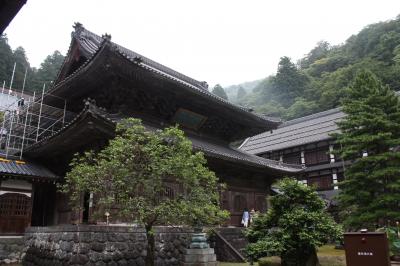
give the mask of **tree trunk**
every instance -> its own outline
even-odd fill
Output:
[[[320,266],[316,251],[315,249],[310,250],[312,249],[307,250],[301,249],[303,250],[299,250],[296,252],[292,252],[284,254],[281,257],[281,265],[284,266]]]
[[[306,266],[320,266],[319,260],[317,254],[316,250],[314,249],[313,249],[310,254],[307,261]]]
[[[153,231],[152,232],[152,227],[151,225],[149,226],[145,226],[146,232],[147,242],[147,246],[146,251],[147,251],[146,255],[145,264],[147,266],[154,266],[155,256],[155,235]]]

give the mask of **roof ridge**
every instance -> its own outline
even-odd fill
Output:
[[[299,123],[313,119],[319,118],[325,116],[335,113],[341,112],[341,107],[335,107],[337,108],[330,109],[320,112],[305,116],[291,120],[285,122],[281,124],[278,128],[281,128],[289,126],[295,124]]]
[[[127,59],[150,71],[156,72],[171,79],[190,87],[194,87],[198,94],[206,94],[210,98],[214,99],[236,109],[250,113],[258,119],[261,119],[268,122],[277,124],[281,122],[280,120],[273,119],[257,113],[250,112],[249,109],[226,100],[210,92],[207,88],[208,87],[207,83],[198,81],[159,63],[133,51],[118,44],[113,42],[110,40],[111,36],[107,35],[102,37],[86,29],[79,22],[74,26],[75,30],[72,34],[74,38],[82,43],[82,38],[86,35],[92,42],[94,41],[96,46],[105,38],[107,38],[110,44],[116,51],[118,53]],[[85,43],[83,49],[86,47],[96,53],[95,49],[92,47],[88,47],[89,43]],[[90,52],[89,50],[85,52]]]
[[[274,151],[281,150],[286,148],[304,145],[315,141],[328,140],[333,138],[329,135],[338,130],[336,123],[345,117],[346,115],[339,106],[338,107],[314,114],[289,121],[284,124],[273,131],[267,131],[251,137],[241,145],[241,149],[247,151],[252,154],[258,154],[270,151]]]
[[[199,81],[188,76],[153,60],[125,47],[110,40],[111,44],[115,46],[122,53],[133,53],[133,58],[137,58],[148,65],[164,72],[170,75],[177,77],[190,84],[202,88],[200,89],[208,90],[208,86],[207,82],[203,81]],[[85,28],[80,24],[78,28],[77,26],[73,35],[76,38],[85,37],[85,35],[93,40],[93,38],[96,42],[100,42],[104,38]],[[111,39],[111,35],[106,36]]]
[[[294,126],[292,125],[300,124],[300,122],[299,121],[299,123],[290,124],[290,125],[283,127],[279,127],[275,130],[271,131],[267,131],[254,136],[250,137],[250,141],[253,142],[258,140],[263,139],[267,136],[264,135],[269,133],[269,136],[274,135],[275,137],[278,131],[279,136],[280,135],[285,134],[289,134],[288,136],[296,135],[300,133],[293,133],[293,129],[291,129],[285,130],[290,126]],[[305,128],[309,129],[312,127],[320,125],[320,122],[314,122],[314,123],[298,127],[294,130],[304,129]],[[339,118],[331,118],[323,121],[326,122],[324,123],[335,121]],[[311,118],[310,120],[306,120],[302,121],[301,122],[307,122],[311,121]],[[311,129],[313,130],[307,130],[307,132],[315,130],[316,129]],[[275,140],[279,138],[275,138],[271,140]],[[320,117],[315,117],[318,118]]]

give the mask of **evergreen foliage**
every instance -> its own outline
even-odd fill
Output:
[[[32,88],[32,89],[37,91],[41,89],[43,85],[43,83],[50,84],[53,82],[57,75],[64,61],[64,57],[60,52],[56,50],[52,54],[47,56],[43,62],[41,63],[40,67],[36,72],[34,78],[34,82]]]
[[[16,63],[14,78],[12,88],[15,89],[21,90],[23,86],[23,82],[25,74],[25,70],[27,72],[25,86],[25,90],[30,91],[41,91],[44,83],[50,84],[55,78],[64,60],[64,56],[59,51],[55,51],[52,55],[47,56],[47,57],[38,69],[31,67],[23,47],[18,47],[14,50],[12,50],[8,43],[8,39],[6,35],[0,35],[0,85],[2,85],[4,80],[7,89],[10,85],[14,63]]]
[[[400,142],[400,100],[388,86],[384,85],[371,72],[360,72],[348,90],[343,102],[343,111],[348,115],[338,124],[341,133],[335,135],[338,144],[342,147],[338,154],[345,160],[353,161],[345,170],[345,180],[340,184],[341,192],[339,198],[345,224],[348,227],[358,229],[363,227],[374,228],[378,225],[384,225],[391,221],[398,221],[400,217],[400,153],[398,149]]]
[[[228,217],[227,211],[222,211],[219,206],[219,198],[217,178],[214,173],[206,167],[206,160],[201,152],[192,153],[192,143],[184,136],[184,132],[175,127],[152,132],[146,131],[139,120],[131,118],[124,120],[117,125],[117,135],[104,149],[97,153],[91,151],[75,157],[71,164],[71,169],[66,176],[65,183],[61,189],[70,196],[72,205],[77,209],[81,209],[82,195],[88,192],[93,193],[95,198],[93,214],[99,218],[104,218],[104,212],[110,212],[112,221],[120,221],[137,222],[145,227],[148,240],[146,266],[154,265],[155,241],[154,237],[153,226],[158,224],[169,225],[216,225]],[[171,186],[179,189],[171,190]]]
[[[346,89],[359,71],[368,70],[374,73],[384,84],[388,84],[394,90],[400,90],[400,16],[395,19],[366,26],[363,30],[347,39],[344,44],[333,46],[325,41],[318,42],[316,46],[295,65],[286,57],[282,57],[278,67],[277,74],[269,77],[259,84],[238,103],[252,108],[257,112],[269,115],[278,115],[286,119],[291,119],[311,113],[322,111],[339,106],[345,94]],[[299,112],[293,112],[300,108]]]
[[[290,58],[286,57],[282,57],[279,62],[278,67],[277,73],[272,80],[271,94],[273,95],[272,99],[273,99],[280,103],[283,107],[287,108],[294,103],[295,98],[302,96],[308,83],[308,79],[307,76],[300,72],[297,68],[295,64],[291,62]]]
[[[226,100],[228,100],[228,97],[225,91],[221,86],[222,85],[216,84],[218,85],[215,85],[212,91],[212,93]]]
[[[2,85],[4,80],[8,84],[10,80],[13,68],[14,60],[12,59],[13,57],[13,52],[11,48],[8,44],[8,39],[6,35],[1,35],[0,38],[0,81]]]
[[[342,230],[325,211],[325,204],[312,187],[308,187],[299,183],[296,179],[285,178],[277,183],[277,187],[281,193],[271,197],[271,207],[267,213],[259,215],[254,221],[246,232],[246,235],[250,243],[246,248],[246,253],[252,261],[262,257],[271,256],[280,256],[282,261],[282,265],[289,266],[294,266],[317,265],[318,259],[316,255],[316,248],[336,238],[337,239],[341,237]]]

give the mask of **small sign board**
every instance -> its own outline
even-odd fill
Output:
[[[386,233],[382,232],[354,232],[350,233],[344,233],[344,243],[346,258],[346,266],[390,266],[389,247],[387,238]]]

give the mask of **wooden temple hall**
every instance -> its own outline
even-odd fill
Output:
[[[227,187],[221,196],[221,206],[231,212],[229,224],[239,226],[244,208],[264,211],[268,208],[266,199],[272,182],[277,178],[284,176],[291,176],[302,172],[302,166],[289,164],[260,157],[231,147],[230,143],[273,129],[279,125],[279,121],[268,118],[251,112],[245,108],[233,104],[209,92],[206,83],[193,79],[112,42],[110,35],[99,36],[87,30],[80,24],[76,22],[67,56],[52,87],[19,104],[13,109],[6,110],[0,140],[2,152],[0,162],[0,234],[23,233],[27,226],[43,226],[76,222],[84,223],[90,221],[90,208],[94,205],[87,196],[83,203],[85,210],[78,215],[72,212],[68,204],[68,199],[57,191],[56,184],[62,182],[73,154],[90,149],[100,150],[114,134],[116,122],[125,117],[139,117],[148,128],[161,128],[172,125],[179,124],[193,143],[193,149],[204,152],[210,167]]]

